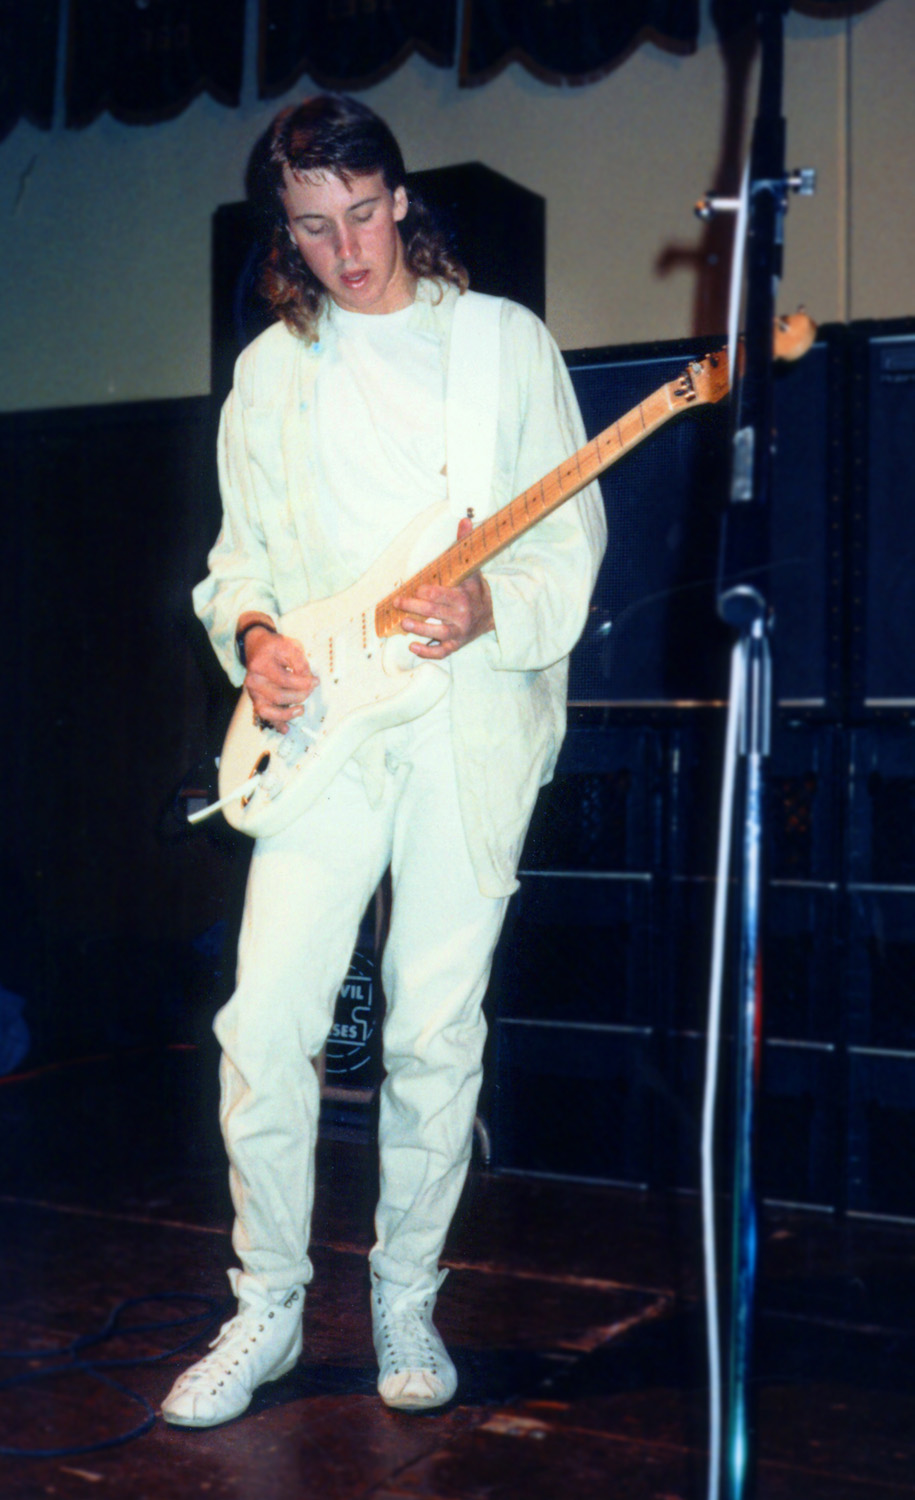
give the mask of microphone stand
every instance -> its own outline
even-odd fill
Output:
[[[764,760],[769,756],[772,706],[770,639],[773,622],[767,595],[772,459],[773,386],[772,351],[776,283],[782,271],[783,226],[789,189],[813,192],[814,174],[805,170],[788,178],[785,171],[785,123],[782,112],[784,18],[790,0],[755,0],[761,55],[759,97],[750,157],[747,212],[747,282],[744,366],[735,404],[730,499],[722,526],[717,601],[719,616],[736,631],[734,650],[743,654],[742,700],[730,710],[738,713],[738,814],[734,856],[738,955],[733,983],[736,990],[734,1136],[728,1360],[720,1479],[726,1500],[746,1500],[755,1478],[755,1436],[750,1394],[756,1306],[757,1210],[755,1159],[757,1092],[761,1058],[763,839],[765,804]],[[705,200],[707,213],[732,207],[732,201]]]

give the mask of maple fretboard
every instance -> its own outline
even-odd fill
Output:
[[[623,455],[685,408],[712,398],[700,396],[690,368],[676,379],[659,388],[554,469],[477,526],[468,536],[458,540],[379,603],[375,615],[376,632],[381,639],[399,632],[401,613],[394,607],[393,598],[413,593],[418,586],[429,583],[445,587],[455,587],[510,545],[513,541],[583,489]],[[710,357],[727,362],[724,353]]]

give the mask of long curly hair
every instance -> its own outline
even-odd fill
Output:
[[[366,106],[343,94],[322,94],[282,110],[256,146],[248,171],[248,192],[258,217],[261,236],[270,247],[263,264],[258,291],[272,313],[309,343],[316,341],[318,320],[329,293],[306,265],[289,235],[282,193],[285,169],[298,173],[331,172],[348,185],[351,178],[380,172],[389,192],[406,185],[406,173],[401,149],[388,126]],[[397,226],[404,245],[405,261],[410,274],[452,284],[465,291],[470,280],[429,209],[417,193],[408,190],[408,212]]]

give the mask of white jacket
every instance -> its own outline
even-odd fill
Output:
[[[492,594],[495,629],[451,656],[454,750],[465,830],[481,891],[490,897],[515,890],[517,861],[539,787],[551,777],[564,733],[568,654],[581,634],[606,541],[605,509],[596,483],[542,521],[483,568]],[[302,421],[329,331],[311,346],[277,323],[241,354],[219,428],[219,469],[224,511],[222,530],[208,558],[209,574],[193,591],[194,606],[231,681],[239,686],[245,677],[233,645],[238,618],[248,610],[283,615],[309,601],[334,594],[349,583],[321,527],[315,500],[315,472]],[[544,325],[526,309],[505,300],[501,306],[496,448],[490,492],[474,504],[475,520],[483,520],[560,463],[585,442],[582,424],[565,363]],[[445,368],[457,291],[449,287],[440,299],[429,283],[419,284],[422,315],[441,338]]]

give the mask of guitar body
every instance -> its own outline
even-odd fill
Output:
[[[219,763],[219,793],[224,799],[258,772],[257,783],[247,796],[226,801],[222,811],[232,826],[255,838],[279,832],[312,804],[344,764],[374,732],[420,717],[445,694],[450,673],[437,662],[417,658],[409,649],[410,636],[400,635],[380,640],[375,631],[375,607],[379,598],[406,579],[418,564],[429,560],[453,524],[445,505],[437,505],[422,513],[391,545],[355,585],[339,594],[304,605],[280,617],[279,632],[299,640],[319,684],[306,701],[303,715],[292,721],[286,734],[255,724],[250,697],[243,690],[230,723]]]

